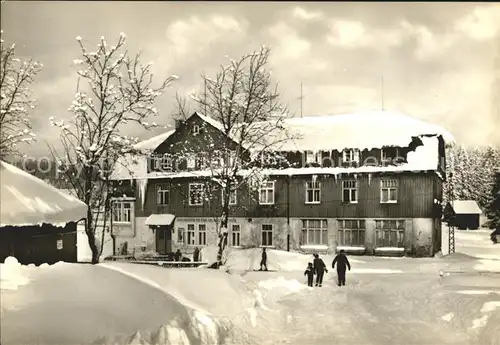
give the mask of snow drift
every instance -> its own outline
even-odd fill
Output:
[[[21,265],[15,257],[10,256],[5,259],[4,263],[0,263],[0,290],[17,290],[19,286],[27,285],[30,281],[27,274],[27,270],[31,267]]]

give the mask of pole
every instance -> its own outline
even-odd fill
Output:
[[[450,173],[450,181],[448,191],[449,200],[452,210],[450,217],[448,221],[449,235],[449,254],[454,253],[455,253],[455,238],[454,217],[455,219],[454,204],[453,185],[452,181],[453,177],[453,173]]]
[[[204,115],[207,116],[207,83],[205,78],[204,81]]]

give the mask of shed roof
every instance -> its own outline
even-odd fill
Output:
[[[42,180],[12,165],[2,161],[0,165],[1,195],[1,200],[0,227],[9,226],[28,226],[39,225],[43,223],[51,224],[60,226],[72,221],[78,221],[86,217],[87,213],[87,205],[75,197],[46,183]]]
[[[454,200],[452,205],[454,210],[455,214],[480,214],[483,212],[482,211],[476,202],[477,201],[471,200]]]

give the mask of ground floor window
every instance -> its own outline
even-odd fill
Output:
[[[328,236],[327,219],[304,219],[302,222],[302,244],[309,245],[328,245]]]
[[[116,223],[131,223],[131,219],[132,203],[131,201],[115,200],[114,200],[112,204],[113,206],[113,222]]]
[[[338,222],[339,226],[338,233],[338,245],[343,246],[365,246],[365,220],[351,219],[339,219]]]
[[[273,228],[272,224],[262,224],[261,231],[261,245],[264,246],[273,246]]]
[[[181,227],[177,228],[178,234],[178,243],[182,243],[188,245],[198,245],[203,246],[207,245],[207,233],[206,224],[187,224],[187,231],[184,230],[186,229]]]
[[[404,240],[405,220],[375,220],[376,240],[376,247],[404,247]]]
[[[198,245],[203,245],[203,246],[207,245],[207,241],[206,238],[207,234],[206,229],[206,225],[204,224],[199,224],[198,227]]]
[[[240,239],[241,235],[240,226],[239,224],[233,224],[231,228],[231,246],[238,247],[240,246]]]

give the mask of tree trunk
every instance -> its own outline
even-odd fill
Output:
[[[89,206],[87,211],[86,230],[85,228],[88,241],[88,243],[92,253],[92,264],[96,264],[99,263],[99,249],[97,246],[95,236],[95,231],[93,221],[93,216],[92,211]]]
[[[224,264],[222,260],[224,251],[227,247],[228,227],[228,221],[229,215],[228,211],[229,207],[229,199],[227,199],[227,203],[224,199],[223,213],[221,217],[220,229],[220,233],[218,237],[218,249],[216,262],[214,268],[218,269],[218,268]]]

